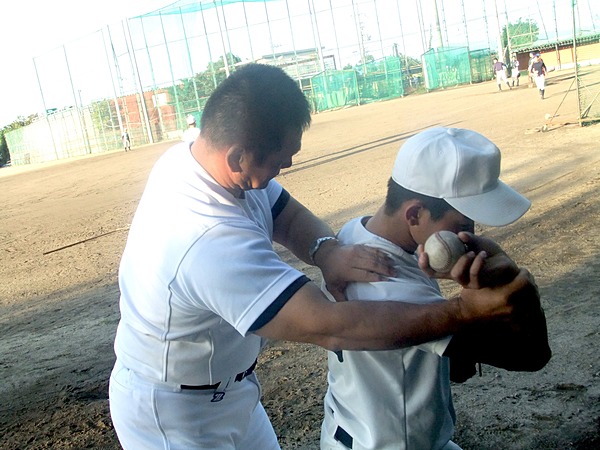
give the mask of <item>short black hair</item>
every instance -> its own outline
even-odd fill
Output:
[[[273,66],[251,63],[237,70],[224,80],[210,96],[205,106],[201,119],[201,134],[215,146],[224,146],[241,145],[256,155],[260,161],[269,154],[281,150],[285,136],[290,132],[302,132],[310,126],[311,119],[309,103],[298,84],[281,69]]]
[[[437,221],[444,217],[444,213],[455,209],[443,199],[425,195],[412,191],[401,186],[390,177],[388,181],[388,188],[384,208],[385,215],[392,216],[401,206],[406,201],[414,199],[419,200],[430,213],[432,220]]]

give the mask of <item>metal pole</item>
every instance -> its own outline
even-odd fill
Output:
[[[196,79],[193,69],[192,62],[188,39],[182,13],[181,6],[179,9],[182,26],[182,30],[183,30],[186,47],[190,69],[192,83],[194,90],[197,108],[198,112],[200,109],[200,105],[197,88]]]
[[[104,47],[110,74],[111,76],[111,82],[113,90],[113,96],[117,117],[119,128],[121,134],[123,133],[123,129],[122,118],[121,118],[119,102],[115,85],[109,56],[104,35],[104,31],[102,34],[104,43]],[[117,79],[120,79],[118,64],[115,53],[109,26],[107,26],[107,30],[109,35],[109,39],[112,51],[115,61],[115,67]],[[109,111],[111,119],[111,125],[112,123],[112,112]],[[110,102],[109,104],[109,110],[110,108]]]
[[[331,15],[334,34],[334,36],[336,44],[336,49],[339,63],[340,67],[338,68],[342,69],[343,68],[342,63],[340,49],[338,40],[334,14],[333,15],[333,10],[331,0],[329,0],[330,11]]]
[[[225,10],[224,12],[223,0],[220,0],[222,14],[224,27],[225,29],[225,34],[229,51],[227,57],[228,55],[228,60],[229,62],[229,57],[233,57],[231,46],[230,37],[229,38],[228,28],[227,24]],[[234,66],[233,58],[230,63]]]
[[[143,22],[143,16],[139,16],[140,20],[144,42],[146,49],[148,60],[152,81],[152,87],[153,93],[155,100],[155,108],[157,108],[159,121],[161,140],[164,135],[164,126],[161,109],[161,105],[158,101],[156,87],[156,83],[153,68],[152,61],[148,45]]]
[[[177,87],[175,81],[173,70],[173,65],[172,65],[170,53],[168,49],[168,42],[166,37],[166,33],[164,27],[162,13],[159,13],[160,22],[163,34],[163,38],[165,45],[167,56],[173,89],[174,92],[176,105],[179,107],[180,106],[177,91]]]
[[[229,62],[227,58],[227,56],[225,44],[223,37],[223,33],[222,29],[221,22],[216,1],[217,0],[213,0],[216,16],[217,14],[217,19],[222,46],[222,57],[227,78],[230,74],[229,69]]]
[[[295,43],[293,28],[290,13],[288,0],[285,0],[286,7],[291,36],[294,55],[294,59],[296,71],[296,77],[299,82],[300,78],[298,63],[298,58],[297,51]]]
[[[41,84],[35,58],[33,58],[34,69],[35,71],[39,89],[40,89],[40,92],[44,109],[44,116],[48,125],[53,146],[56,158],[58,161],[59,157],[53,133],[48,116],[48,111],[44,96],[43,90]]]
[[[210,42],[208,38],[208,34],[204,15],[204,9],[201,4],[201,10],[200,8],[204,32],[206,40],[207,48],[209,56],[209,60],[210,60],[209,64],[213,80],[214,89],[215,87],[216,89],[218,83],[217,82],[214,65],[213,60],[212,52],[211,51]]]
[[[503,49],[501,33],[501,25],[500,25],[498,9],[497,4],[497,0],[494,0],[495,13],[497,24],[497,36],[498,60],[502,62],[504,61]]]
[[[275,60],[275,56],[274,47],[271,29],[269,17],[267,8],[266,1],[263,1],[263,3],[265,11],[266,18],[268,31],[269,33],[269,37],[271,49],[273,60]]]
[[[553,0],[553,10],[555,29],[555,47],[556,57],[558,65],[558,69],[561,70],[561,62],[560,53],[558,45],[559,38],[558,34],[558,30],[556,12],[556,2],[557,1]]]
[[[572,0],[572,21],[573,43],[573,55],[575,75],[577,98],[578,116],[578,121],[581,128],[582,125],[582,115],[580,99],[580,84],[578,67],[578,63],[576,47],[576,31],[575,8],[576,0]]]
[[[79,123],[82,137],[86,148],[87,153],[91,153],[91,151],[85,130],[83,121],[81,116],[82,112],[79,104],[77,98],[71,73],[65,46],[63,45],[63,49],[67,70],[72,91]]]
[[[249,25],[246,11],[245,2],[242,2],[247,32],[248,36],[248,40],[250,47],[251,58],[252,62],[255,62],[255,59],[253,51],[251,36],[249,28]]]
[[[148,140],[151,145],[154,141],[151,130],[149,118],[146,106],[144,94],[143,87],[135,54],[135,50],[133,47],[133,43],[129,26],[128,19],[124,19],[123,23],[126,30],[126,42],[128,47],[128,51],[132,59],[134,74],[139,87],[139,91],[138,94],[140,95],[141,99],[140,105],[142,110],[143,118],[146,124],[146,131],[148,136]]]
[[[319,57],[320,69],[322,72],[325,71],[323,56],[322,51],[322,47],[318,25],[316,18],[316,11],[314,7],[314,0],[309,0],[309,12],[311,12],[311,26],[314,19],[313,37],[316,31],[316,41],[318,56]]]

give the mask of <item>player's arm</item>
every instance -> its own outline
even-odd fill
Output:
[[[495,319],[510,319],[514,309],[513,299],[530,283],[527,271],[523,270],[512,282],[501,287],[476,290],[464,290],[462,295],[445,302],[423,305],[391,301],[385,302],[354,301],[348,302],[330,302],[315,284],[307,283],[295,293],[270,321],[253,332],[266,338],[312,343],[333,351],[344,350],[376,350],[400,348],[434,340],[457,332],[469,324]]]
[[[365,282],[379,281],[384,277],[394,275],[389,258],[382,251],[369,247],[360,245],[350,246],[343,246],[335,239],[324,241],[314,255],[314,262],[309,255],[310,248],[317,238],[328,236],[334,236],[332,229],[323,221],[317,217],[299,202],[291,196],[286,205],[274,221],[274,240],[289,249],[296,256],[305,262],[311,264],[316,264],[321,270],[329,290],[336,299],[343,300],[343,291],[349,281]]]

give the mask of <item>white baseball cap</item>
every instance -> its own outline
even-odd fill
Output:
[[[510,224],[520,218],[531,207],[531,202],[499,179],[501,158],[500,150],[490,140],[478,133],[470,130],[454,128],[437,127],[420,132],[407,140],[398,152],[392,173],[392,179],[398,184],[406,189],[428,196],[443,199],[462,214],[479,223],[491,226],[501,226]]]
[[[190,125],[195,124],[196,122],[196,120],[194,116],[192,115],[188,115],[186,118],[187,124]]]

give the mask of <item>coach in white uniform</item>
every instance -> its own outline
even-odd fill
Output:
[[[153,169],[131,225],[119,272],[121,318],[114,345],[117,358],[109,385],[111,417],[122,446],[126,449],[249,449],[266,450],[279,448],[276,436],[260,402],[261,389],[253,371],[264,338],[314,343],[329,349],[389,349],[437,339],[459,330],[474,321],[500,317],[511,319],[514,309],[511,297],[532,285],[525,269],[514,282],[495,289],[478,289],[477,269],[486,255],[467,254],[455,267],[465,286],[462,299],[423,307],[395,302],[331,302],[303,273],[284,263],[273,249],[273,240],[285,246],[302,260],[320,267],[331,291],[339,300],[348,280],[375,281],[393,274],[384,254],[368,247],[339,245],[330,228],[287,193],[273,178],[284,168],[291,167],[293,155],[300,150],[302,132],[310,123],[310,106],[296,83],[278,68],[253,63],[234,72],[211,95],[202,114],[201,134],[192,145],[181,143],[164,153]],[[429,326],[413,325],[421,319],[428,320]]]
[[[473,233],[475,220],[485,225],[498,226],[506,225],[518,219],[529,209],[530,202],[498,179],[500,167],[500,152],[494,144],[478,133],[468,130],[438,127],[430,129],[411,137],[400,149],[392,172],[384,205],[371,217],[359,217],[345,224],[338,236],[340,243],[350,245],[361,244],[380,249],[392,256],[397,274],[386,281],[367,283],[349,283],[346,292],[348,300],[363,299],[375,302],[392,299],[403,302],[430,304],[446,301],[434,279],[428,277],[419,267],[416,250],[431,234],[443,230]],[[451,338],[445,338],[420,345],[397,350],[370,352],[343,351],[343,362],[331,352],[328,356],[328,388],[324,403],[325,412],[321,438],[321,450],[352,448],[356,450],[453,450],[460,449],[451,439],[454,432],[455,418],[450,385],[450,359],[444,356]],[[539,304],[531,303],[541,325],[536,330],[537,345],[528,348],[520,357],[528,361],[519,370],[540,370],[550,357],[544,316]],[[476,350],[465,345],[456,350],[472,366],[468,377],[474,373],[474,359],[482,354],[465,357]],[[497,334],[493,338],[507,345],[503,335]],[[483,353],[493,351],[486,343]],[[515,275],[516,268],[506,267]]]

